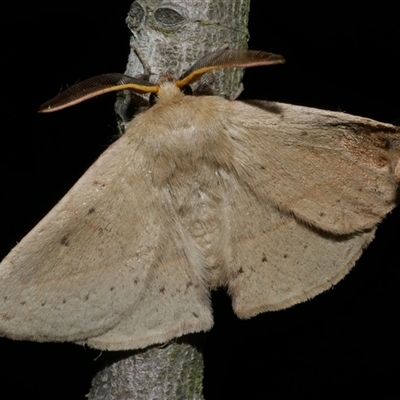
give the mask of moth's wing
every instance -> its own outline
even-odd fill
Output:
[[[255,102],[251,105],[240,102],[230,102],[229,114],[236,117],[229,119],[234,126],[231,130],[239,173],[247,186],[261,199],[269,201],[282,211],[291,213],[304,222],[328,232],[339,234],[347,234],[374,227],[389,212],[396,206],[398,199],[398,165],[400,158],[400,129],[394,126],[346,114],[284,104],[263,102]]]
[[[168,194],[154,187],[146,160],[136,146],[136,141],[126,134],[115,143],[103,154],[54,208],[10,253],[0,264],[0,335],[16,339],[43,341],[85,341],[104,349],[112,349],[141,347],[187,333],[211,328],[212,320],[207,290],[199,277],[194,275],[183,251],[183,247],[170,219],[166,228],[164,204],[168,201]],[[111,339],[91,342],[90,338],[105,335],[111,331]],[[182,289],[178,296],[177,289]]]
[[[87,342],[91,347],[109,350],[120,350],[142,348],[154,343],[162,343],[185,334],[212,329],[213,322],[209,289],[206,283],[205,266],[197,262],[187,254],[188,249],[194,250],[195,246],[180,228],[174,225],[174,229],[164,231],[166,236],[158,252],[157,261],[149,273],[144,290],[141,293],[138,300],[123,319],[114,327],[98,337],[90,338]],[[175,214],[171,207],[171,215]]]
[[[237,217],[231,220],[232,254],[228,264],[228,291],[231,296],[235,313],[241,318],[248,318],[263,312],[276,310],[288,307],[311,298],[333,286],[346,275],[374,236],[375,228],[351,235],[336,235],[324,232],[301,222],[292,215],[278,211],[273,205],[259,199],[250,192],[243,191],[236,194],[231,206],[232,214]]]
[[[230,110],[225,121],[234,148],[236,173],[238,182],[230,204],[231,214],[232,256],[229,263],[227,280],[235,311],[239,317],[247,318],[264,311],[281,309],[305,300],[325,290],[337,282],[349,271],[373,237],[376,225],[396,205],[398,189],[394,171],[399,159],[398,147],[399,133],[396,127],[349,115],[281,104],[261,103],[256,107],[232,101],[229,106]]]

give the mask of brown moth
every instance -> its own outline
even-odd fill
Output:
[[[378,223],[396,206],[400,173],[400,133],[398,127],[346,114],[260,101],[231,101],[215,96],[187,96],[180,90],[210,70],[228,67],[244,67],[282,63],[284,58],[269,53],[243,50],[223,50],[205,56],[177,81],[166,80],[157,85],[119,74],[103,75],[79,83],[43,105],[41,112],[53,111],[108,91],[128,89],[140,93],[158,94],[157,104],[132,119],[123,136],[110,146],[46,217],[20,242],[0,264],[0,335],[15,339],[43,341],[76,341],[100,349],[115,350],[140,348],[185,334],[210,329],[213,323],[209,291],[221,286],[227,287],[237,317],[248,318],[266,311],[282,309],[306,300],[327,289],[344,277],[372,239]]]

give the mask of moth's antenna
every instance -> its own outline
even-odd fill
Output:
[[[144,80],[117,73],[105,74],[93,77],[73,85],[55,97],[46,102],[40,106],[39,111],[40,113],[57,111],[84,101],[94,97],[108,92],[124,90],[130,90],[136,93],[158,93],[159,87],[152,84]]]
[[[210,71],[216,69],[238,67],[246,68],[249,67],[267,65],[281,64],[285,62],[284,58],[282,56],[262,51],[244,50],[233,49],[229,50],[220,50],[206,55],[195,63],[190,69],[186,71],[176,83],[177,88],[181,88],[196,81],[201,78],[201,76]]]
[[[114,91],[129,90],[139,94],[153,93],[158,94],[160,90],[159,85],[154,85],[143,79],[135,78],[119,73],[113,73],[96,76],[73,85],[55,97],[46,102],[39,108],[39,112],[53,112],[76,104],[105,93]],[[260,51],[238,50],[229,50],[223,49],[206,55],[194,64],[175,84],[180,89],[201,78],[202,75],[212,70],[221,68],[244,67],[242,68],[265,65],[280,64],[286,62],[282,56],[271,53]],[[149,74],[150,68],[143,58],[140,50],[136,45],[135,50],[144,68],[144,74]]]

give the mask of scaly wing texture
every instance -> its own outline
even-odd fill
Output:
[[[239,102],[232,102],[226,114],[235,115],[230,121],[233,126],[229,126],[236,151],[236,159],[243,181],[257,197],[271,203],[284,212],[291,212],[299,219],[319,229],[337,234],[348,234],[374,227],[397,203],[398,186],[394,170],[400,158],[400,130],[396,127],[368,119],[345,114],[276,103],[259,102],[252,106]]]
[[[374,237],[374,229],[352,235],[338,236],[318,230],[303,223],[291,215],[279,212],[275,207],[262,201],[249,193],[241,193],[232,202],[232,211],[237,217],[232,220],[232,256],[229,264],[228,287],[236,314],[241,318],[248,318],[263,312],[285,308],[306,300],[328,289],[344,277],[360,256],[363,250]]]
[[[59,203],[10,253],[0,264],[0,334],[11,338],[41,341],[85,341],[93,337],[92,345],[104,349],[121,349],[144,346],[157,342],[162,342],[185,333],[211,328],[212,320],[207,290],[199,276],[195,275],[184,254],[178,228],[168,225],[163,207],[169,198],[168,192],[154,189],[147,162],[128,133],[114,143],[93,165]],[[177,288],[177,282],[186,282],[187,288]],[[149,296],[158,296],[156,303],[149,301]]]
[[[228,267],[227,280],[235,311],[239,317],[247,318],[264,311],[281,309],[305,300],[325,290],[338,281],[349,271],[373,237],[376,226],[397,204],[398,185],[396,181],[394,170],[399,161],[399,129],[393,126],[350,115],[275,103],[257,103],[250,105],[239,102],[232,102],[226,106],[221,104],[220,114],[225,114],[224,125],[235,149],[235,158],[238,181],[230,203],[231,214],[232,254]]]

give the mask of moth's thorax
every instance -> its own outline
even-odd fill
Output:
[[[229,102],[223,98],[210,96],[185,96],[173,83],[167,82],[162,84],[158,102],[150,109],[134,118],[129,125],[126,132],[130,137],[141,157],[145,161],[152,173],[155,185],[162,184],[170,179],[174,179],[181,172],[186,174],[190,172],[195,173],[200,170],[203,164],[216,170],[220,168],[230,170],[234,159],[232,143],[229,133],[229,121],[226,117]]]

